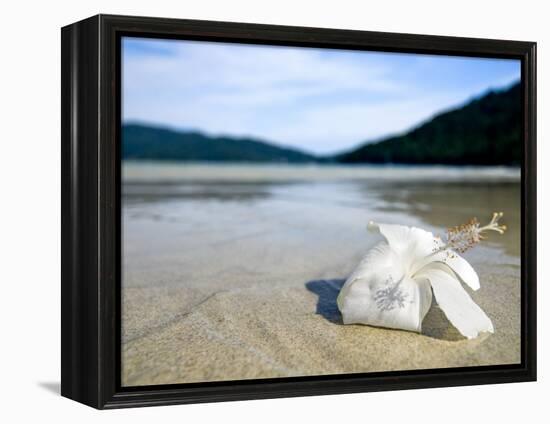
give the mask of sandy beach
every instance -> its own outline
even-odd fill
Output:
[[[123,168],[122,385],[127,386],[435,368],[519,363],[520,359],[520,195],[519,171],[505,168],[315,167],[126,163]],[[489,220],[493,211],[503,211],[508,233],[494,237],[464,255],[480,275],[481,290],[469,293],[493,321],[496,333],[469,340],[462,338],[435,303],[424,321],[422,334],[356,325],[342,325],[335,299],[343,282],[369,248],[381,239],[366,231],[368,220],[413,225],[441,234],[447,226],[459,224],[475,216],[481,221]]]

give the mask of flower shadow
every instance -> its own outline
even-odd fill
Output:
[[[316,314],[320,315],[329,321],[336,324],[343,324],[341,315],[336,302],[337,297],[345,281],[344,279],[325,279],[321,280],[313,280],[306,283],[305,285],[308,290],[318,296],[318,299],[316,307]]]
[[[313,280],[306,283],[305,288],[318,296],[316,308],[316,314],[320,315],[331,323],[343,325],[341,314],[337,306],[336,299],[345,281],[344,279],[323,279],[319,280]],[[461,341],[466,340],[449,322],[435,301],[423,321],[421,335],[435,339],[449,341]],[[391,332],[397,330],[387,330]]]
[[[422,325],[422,330],[421,334],[438,340],[455,341],[462,341],[466,339],[455,327],[451,325],[441,309],[434,301],[430,309],[424,318]]]

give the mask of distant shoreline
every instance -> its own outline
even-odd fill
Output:
[[[271,181],[275,182],[294,181],[326,181],[371,180],[375,182],[472,182],[519,183],[521,179],[521,171],[519,167],[501,166],[482,166],[462,165],[458,166],[436,165],[372,164],[355,164],[267,163],[217,162],[200,162],[133,160],[123,160],[122,165],[122,183],[148,183],[206,181]]]

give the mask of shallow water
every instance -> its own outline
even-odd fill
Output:
[[[147,258],[154,260],[155,254],[174,254],[174,249],[198,249],[202,244],[223,243],[246,239],[250,234],[263,233],[282,242],[280,249],[290,248],[287,244],[301,232],[303,246],[353,239],[357,242],[369,238],[364,229],[369,220],[420,226],[440,234],[448,227],[460,224],[476,216],[480,221],[489,220],[494,211],[502,211],[509,230],[505,235],[492,237],[485,245],[504,252],[512,258],[505,258],[512,262],[520,256],[520,196],[519,175],[517,169],[503,168],[391,167],[385,166],[351,167],[228,165],[131,163],[124,166],[123,199],[124,251],[139,254],[140,267],[147,266]],[[150,251],[151,243],[155,246],[155,253]]]

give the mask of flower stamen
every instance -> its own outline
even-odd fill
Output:
[[[471,248],[485,238],[483,233],[490,231],[494,231],[503,234],[507,228],[505,225],[499,225],[498,220],[503,217],[503,212],[495,212],[489,224],[481,227],[477,218],[473,218],[465,224],[458,226],[447,228],[447,240],[444,247],[446,249],[452,249],[462,253]]]

